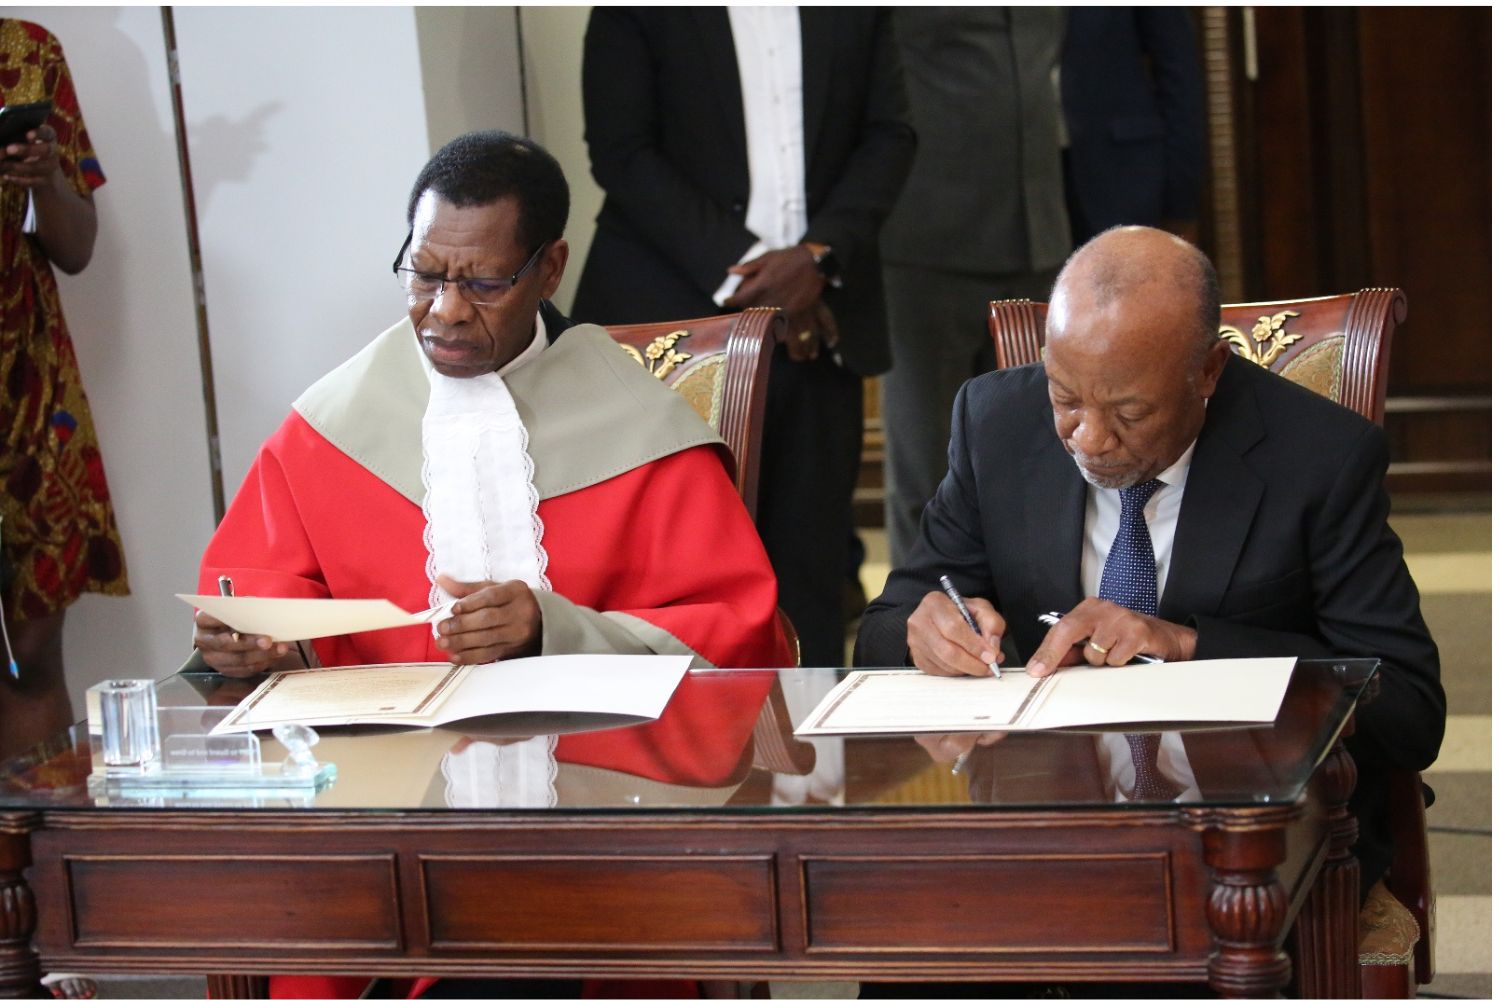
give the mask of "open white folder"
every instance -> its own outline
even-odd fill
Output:
[[[691,656],[569,654],[533,657],[460,667],[444,663],[380,664],[273,673],[213,730],[217,733],[268,729],[289,721],[311,726],[378,724],[430,727],[488,715],[541,712],[620,716],[644,721],[659,718],[690,664]]]
[[[1018,669],[1003,669],[1001,677],[938,677],[909,669],[854,671],[829,693],[794,732],[798,736],[888,733],[1031,730],[1157,723],[1267,723],[1276,719],[1295,663],[1294,657],[1167,662],[1114,667],[1071,666],[1039,680]]]
[[[449,616],[452,602],[418,612],[407,612],[388,600],[372,599],[231,597],[211,595],[176,594],[179,599],[210,614],[236,631],[249,635],[265,635],[278,642],[288,642],[434,622]]]

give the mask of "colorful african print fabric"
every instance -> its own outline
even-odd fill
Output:
[[[5,559],[4,600],[7,616],[15,620],[37,619],[60,611],[86,591],[120,594],[128,593],[122,548],[110,502],[100,451],[50,263],[35,237],[22,232],[29,202],[26,188],[0,182],[0,256],[3,278],[0,294],[0,429],[6,435],[0,452],[0,548]],[[0,105],[52,100],[53,108],[48,124],[56,131],[62,172],[73,188],[85,196],[105,180],[91,146],[62,50],[56,39],[41,26],[13,19],[0,19]]]

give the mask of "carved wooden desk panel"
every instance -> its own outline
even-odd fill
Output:
[[[1325,942],[1297,971],[1301,992],[1354,990],[1353,936],[1343,949],[1334,933],[1358,906],[1347,885],[1328,887],[1343,832],[1337,783],[1310,781],[1288,801],[1122,807],[1062,793],[1056,805],[1002,803],[971,776],[968,801],[877,807],[861,789],[915,769],[908,742],[849,740],[845,744],[846,805],[770,808],[753,775],[741,775],[720,806],[636,803],[631,809],[568,806],[551,811],[435,807],[322,809],[18,808],[17,795],[0,793],[0,995],[20,995],[36,981],[29,936],[47,967],[90,972],[206,972],[220,994],[264,988],[257,976],[282,972],[604,977],[1201,981],[1228,995],[1272,994],[1292,975],[1283,943],[1300,913],[1299,939]],[[1281,751],[1262,738],[1258,760],[1276,770]],[[1009,757],[996,757],[1002,773],[1015,769],[1025,746],[1017,739]],[[1324,747],[1301,746],[1287,758],[1322,760]],[[1336,734],[1349,706],[1322,727]]]

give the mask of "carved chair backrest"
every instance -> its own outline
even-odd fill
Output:
[[[762,431],[773,346],[784,337],[786,318],[779,308],[756,307],[742,312],[674,322],[605,326],[606,331],[641,365],[685,398],[725,441],[734,457],[736,486],[752,519],[756,516]],[[800,641],[789,617],[778,607],[776,615],[795,664],[801,665]]]
[[[1406,298],[1399,289],[1375,288],[1348,294],[1276,302],[1225,304],[1221,311],[1220,337],[1230,342],[1237,353],[1379,423],[1383,421],[1391,340],[1395,329],[1406,317]],[[990,303],[990,328],[999,368],[1005,368],[1035,362],[1041,359],[1047,305],[1026,300],[1005,300]]]
[[[779,309],[755,308],[743,312],[674,322],[605,326],[606,331],[643,367],[683,396],[726,442],[734,458],[736,487],[753,519],[756,512],[761,440],[772,347],[786,320]]]

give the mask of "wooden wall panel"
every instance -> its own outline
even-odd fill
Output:
[[[1370,274],[1373,284],[1399,284],[1408,292],[1411,313],[1395,348],[1391,385],[1392,394],[1454,389],[1489,392],[1491,377],[1491,48],[1490,11],[1486,8],[1389,8],[1364,11],[1359,22],[1368,200]]]

